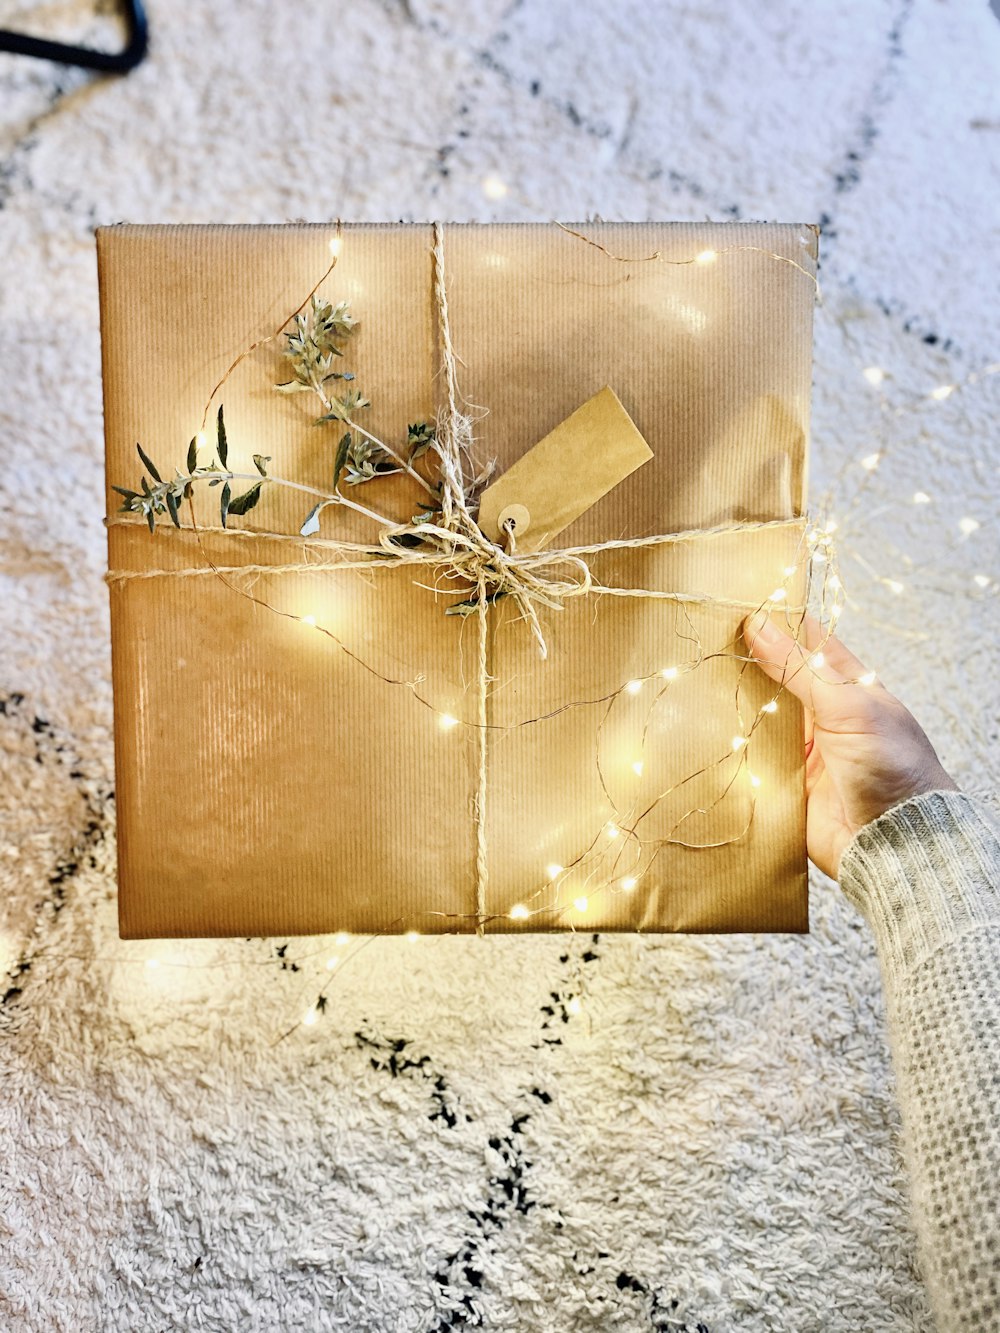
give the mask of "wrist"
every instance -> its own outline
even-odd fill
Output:
[[[948,937],[983,924],[1000,923],[1000,892],[987,868],[1000,864],[1000,819],[981,800],[962,792],[945,773],[946,783],[905,797],[856,832],[842,854],[839,869],[841,889],[872,926],[887,982],[891,982]]]

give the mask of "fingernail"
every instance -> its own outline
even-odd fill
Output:
[[[771,621],[766,612],[760,609],[751,616],[746,624],[748,642],[766,645],[774,645],[781,641],[781,632]]]

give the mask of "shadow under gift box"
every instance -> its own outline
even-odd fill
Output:
[[[307,542],[176,528],[160,520],[154,537],[138,514],[118,515],[113,484],[138,487],[137,439],[167,477],[180,465],[214,388],[245,349],[276,331],[329,267],[331,227],[120,227],[99,229],[109,516],[110,572],[166,574],[111,583],[121,935],[130,937],[476,930],[478,775],[478,618],[447,617],[428,568],[317,569]],[[739,607],[593,594],[540,610],[547,659],[507,598],[489,610],[485,930],[803,931],[808,927],[801,708],[784,692],[776,712],[759,716],[775,687],[743,657]],[[445,225],[444,252],[452,332],[465,399],[489,410],[476,424],[479,453],[505,469],[606,383],[616,391],[655,455],[556,538],[559,548],[734,523],[798,519],[804,513],[816,231],[796,224],[590,224],[581,229],[605,251],[551,224]],[[432,419],[442,390],[430,225],[344,226],[338,263],[319,290],[329,301],[348,300],[359,322],[345,359],[369,399],[365,429],[396,442],[409,422]],[[759,604],[778,585],[801,604],[803,522],[588,556],[596,582]],[[225,403],[232,471],[253,472],[252,453],[271,454],[270,471],[329,492],[337,427],[315,427],[316,408],[269,387],[288,376],[279,340],[264,343],[238,363],[211,404]],[[311,499],[267,484],[257,508],[230,524],[246,532],[297,533]],[[344,491],[403,521],[425,494],[408,478],[391,477]],[[374,542],[376,526],[332,506],[323,511],[321,537]],[[226,567],[302,563],[302,571],[219,578],[207,562]],[[217,491],[195,483],[198,526],[218,526]],[[615,832],[679,782],[642,820],[643,860],[634,837]],[[759,718],[742,753],[730,744]],[[714,263],[674,263],[710,250]]]

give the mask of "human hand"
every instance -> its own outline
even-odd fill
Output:
[[[906,707],[832,634],[827,634],[815,617],[806,615],[800,632],[802,645],[760,610],[744,620],[743,636],[751,655],[769,677],[787,687],[805,705],[805,733],[808,855],[830,878],[837,878],[841,855],[856,831],[900,801],[929,790],[959,790],[942,766],[929,739]],[[813,665],[813,657],[821,644],[822,665]]]

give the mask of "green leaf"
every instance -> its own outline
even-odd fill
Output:
[[[229,508],[231,495],[231,490],[228,480],[224,486],[220,498],[221,523],[224,528],[226,527],[226,519]]]
[[[446,608],[445,615],[470,616],[478,611],[478,598],[474,597],[454,604]],[[506,590],[499,590],[495,592],[487,594],[486,599],[487,604],[492,604],[508,594]]]
[[[113,485],[112,489],[127,499],[138,498],[139,493],[128,489]]]
[[[144,465],[157,483],[162,483],[162,479],[155,466],[143,450],[140,444],[137,443],[137,450]]]
[[[221,404],[218,410],[217,423],[217,449],[219,460],[223,467],[227,467],[228,449],[228,445],[223,413],[223,407]]]
[[[253,454],[253,460],[255,465],[263,477],[267,475],[264,465],[267,461],[271,461],[273,456],[262,456],[258,454]]]
[[[258,482],[251,486],[245,493],[230,500],[228,507],[228,514],[243,515],[256,505],[260,497],[262,482]]]
[[[352,442],[352,436],[350,432],[346,432],[341,438],[336,455],[334,468],[333,487],[336,491],[342,473],[347,461],[348,455]]]
[[[167,508],[170,516],[175,526],[179,528],[181,526],[178,515],[177,498],[172,491],[167,491],[165,496]]]
[[[407,429],[407,442],[410,460],[414,460],[427,452],[435,438],[434,427],[429,425],[425,421],[420,423],[410,424]]]
[[[220,477],[209,481],[209,486],[212,487],[219,485],[224,480]]]
[[[146,511],[147,522],[151,533],[155,533],[155,520],[152,508],[151,508]]]
[[[320,525],[318,515],[323,506],[323,502],[320,502],[310,511],[300,529],[300,535],[305,536],[311,535],[319,531]]]
[[[274,387],[276,391],[288,394],[312,391],[312,386],[297,380],[275,384]]]
[[[197,438],[193,437],[189,444],[186,463],[188,473],[192,474],[195,470],[197,466]]]

